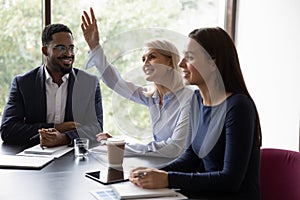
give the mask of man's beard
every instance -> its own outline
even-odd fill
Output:
[[[70,67],[66,68],[59,65],[58,68],[59,73],[61,73],[63,75],[67,74],[71,72],[73,63],[72,63]],[[71,58],[73,61],[74,63],[75,58],[74,60],[74,56],[70,56],[72,57],[63,57],[58,59],[62,59]]]
[[[72,65],[70,68],[64,68],[60,66],[59,67],[59,72],[63,75],[70,73],[72,69]]]

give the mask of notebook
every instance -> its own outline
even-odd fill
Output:
[[[113,190],[115,191],[118,198],[121,199],[127,199],[142,198],[157,197],[172,196],[176,196],[176,191],[173,190],[168,188],[156,189],[144,189],[137,186],[130,182],[125,182],[123,183],[112,185]]]
[[[33,156],[42,157],[40,156],[49,157],[58,158],[65,154],[73,149],[73,147],[70,147],[67,145],[60,146],[47,148],[46,146],[44,149],[41,148],[39,144],[38,145],[31,147],[17,154],[17,155],[28,156]]]
[[[54,159],[53,157],[34,157],[26,156],[8,155],[0,155],[0,168],[12,168],[31,169],[40,169],[46,165]]]
[[[39,144],[38,145],[31,147],[25,150],[24,151],[25,154],[36,154],[47,155],[51,155],[60,150],[64,149],[68,147],[67,145],[62,146],[52,147],[49,148],[45,147],[44,146],[43,150]]]

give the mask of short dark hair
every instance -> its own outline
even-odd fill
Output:
[[[61,24],[50,24],[46,26],[45,27],[42,33],[42,45],[44,46],[48,44],[48,43],[52,41],[52,35],[59,32],[67,32],[71,34],[72,36],[72,33],[70,29],[65,25]]]

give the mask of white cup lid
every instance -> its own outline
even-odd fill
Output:
[[[107,141],[107,143],[125,143],[125,140],[121,138],[115,137],[111,137],[113,138],[108,138]]]

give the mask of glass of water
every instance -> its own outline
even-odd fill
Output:
[[[75,157],[86,157],[88,155],[89,143],[89,139],[87,138],[77,138],[75,139],[74,140],[74,149]]]

